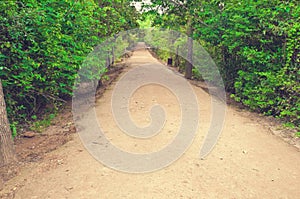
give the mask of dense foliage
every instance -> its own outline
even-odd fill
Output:
[[[152,5],[148,6],[144,21],[138,21],[139,15],[131,5],[129,0],[90,0],[84,1],[62,0],[25,0],[21,1],[0,1],[0,78],[3,84],[10,121],[24,120],[29,116],[33,115],[48,104],[53,105],[70,97],[77,72],[88,54],[93,51],[95,46],[108,37],[119,32],[137,27],[139,22],[142,27],[148,27],[151,21],[153,26],[168,28],[185,33],[201,44],[208,51],[215,61],[221,73],[227,90],[232,93],[233,98],[255,110],[284,119],[289,123],[300,126],[300,54],[300,10],[299,1],[265,0],[258,1],[254,0],[247,1],[229,0],[222,1],[216,0],[209,1],[197,0],[192,1],[178,0],[165,1],[161,0],[151,0]],[[164,58],[173,56],[176,64],[183,73],[187,61],[174,54],[157,48],[158,55]],[[174,35],[168,45],[173,45],[174,51],[186,50],[187,39]],[[91,79],[104,73],[106,69],[101,68],[97,73],[91,72],[84,78]],[[156,38],[145,38],[158,46],[163,45],[161,35]],[[193,68],[193,75],[199,79],[203,76],[197,68]],[[126,47],[125,43],[120,46],[121,50]]]
[[[6,99],[8,115],[11,121],[25,120],[29,116],[33,115],[48,104],[54,105],[63,100],[69,99],[72,94],[72,89],[77,72],[85,58],[93,49],[94,47],[106,38],[121,31],[137,27],[138,14],[134,7],[130,6],[130,2],[126,0],[103,0],[97,1],[90,0],[84,1],[62,0],[24,0],[20,1],[0,1],[0,8],[0,78],[3,84]]]
[[[190,36],[202,44],[215,60],[223,77],[226,88],[234,99],[243,103],[252,109],[260,111],[268,115],[284,118],[288,122],[300,126],[300,53],[300,8],[299,1],[264,0],[258,1],[254,0],[246,1],[229,0],[221,1],[216,0],[208,1],[197,0],[193,1],[174,0],[170,1],[152,0],[152,4],[146,9],[153,8],[146,14],[154,17],[153,25],[181,31],[187,33],[189,28],[193,28]],[[193,73],[199,75],[195,67]]]
[[[267,114],[286,118],[290,122],[300,125],[300,85],[299,81],[300,77],[300,54],[300,11],[299,2],[295,1],[250,1],[246,3],[239,3],[236,1],[228,1],[221,8],[219,4],[203,4],[204,12],[199,14],[199,17],[203,17],[208,26],[199,28],[197,32],[201,38],[213,45],[220,47],[218,52],[222,55],[220,63],[224,78],[227,84],[227,88],[235,94],[231,95],[238,101],[240,101],[251,108],[259,110]],[[208,10],[214,10],[213,14]],[[210,34],[206,33],[210,30]]]

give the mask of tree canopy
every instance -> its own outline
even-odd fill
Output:
[[[210,54],[218,66],[224,80],[227,91],[232,93],[231,97],[237,101],[241,102],[252,109],[271,115],[285,119],[290,126],[300,126],[300,54],[300,8],[299,1],[294,0],[288,1],[275,0],[273,1],[264,0],[260,1],[252,0],[247,1],[227,0],[222,1],[216,0],[209,1],[197,0],[193,1],[179,0],[161,1],[163,0],[151,0],[152,4],[144,5],[146,12],[143,14],[153,16],[152,25],[162,27],[184,32],[191,26],[192,30],[192,34],[188,36],[201,43]],[[194,75],[199,75],[195,67],[193,70]]]
[[[93,49],[97,45],[106,38],[125,30],[138,27],[137,21],[139,14],[128,0],[90,0],[84,1],[62,0],[22,0],[20,1],[0,1],[0,8],[0,78],[2,82],[6,99],[8,115],[11,121],[22,121],[38,112],[42,108],[49,104],[56,104],[70,98],[77,72],[85,58]]]
[[[276,0],[272,1],[266,0],[257,1],[217,0],[208,1],[200,0],[151,0],[151,4],[145,5],[145,12],[141,15],[132,5],[132,0],[89,0],[85,1],[61,0],[23,0],[19,1],[0,1],[0,78],[2,82],[7,105],[8,116],[11,121],[23,121],[30,117],[49,104],[57,104],[70,98],[77,73],[88,54],[94,50],[95,46],[114,34],[141,26],[145,27],[152,26],[166,28],[185,33],[192,39],[198,42],[204,47],[214,60],[222,76],[227,91],[231,93],[231,97],[252,109],[277,117],[285,119],[290,126],[300,126],[300,54],[300,2],[295,0]],[[176,62],[182,72],[188,73],[192,71],[193,78],[201,79],[202,74],[177,55]],[[187,42],[173,34],[171,43],[178,50],[185,48]],[[164,59],[175,54],[166,53],[161,51],[157,54]],[[90,78],[103,74],[106,70],[101,70],[96,74],[90,74]],[[190,70],[183,70],[189,66]],[[188,61],[194,60],[191,56]],[[159,38],[154,42],[159,43]],[[205,59],[202,64],[205,65]]]

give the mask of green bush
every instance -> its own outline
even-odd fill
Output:
[[[191,37],[201,43],[210,54],[218,66],[226,87],[227,91],[232,93],[232,97],[246,105],[253,110],[260,111],[268,115],[272,115],[276,117],[282,118],[300,128],[300,57],[300,2],[296,0],[287,1],[275,0],[271,1],[267,0],[258,0],[241,1],[231,0],[221,1],[217,0],[205,1],[196,0],[192,1],[168,1],[150,0],[153,4],[149,6],[153,9],[148,13],[153,19],[153,25],[179,30],[184,33],[193,32]],[[157,12],[159,7],[163,7],[164,12]],[[200,74],[209,78],[210,75]],[[194,74],[198,76],[197,71],[194,70]]]
[[[277,0],[273,1],[252,1],[246,2],[240,2],[230,1],[226,2],[224,8],[220,8],[216,1],[211,2],[203,5],[204,12],[199,12],[199,17],[205,19],[206,26],[201,26],[196,29],[196,35],[206,42],[208,49],[218,64],[226,85],[227,90],[233,93],[232,97],[246,105],[252,109],[257,110],[266,114],[281,118],[300,127],[300,81],[300,64],[300,9],[298,1],[293,1],[285,2]],[[215,52],[215,46],[219,49]]]
[[[77,77],[77,71],[81,66],[86,57],[93,49],[97,45],[106,38],[123,30],[136,27],[138,15],[130,5],[130,1],[112,0],[96,1],[90,0],[84,1],[62,0],[46,0],[42,1],[38,0],[24,0],[20,1],[0,1],[0,78],[2,82],[7,105],[7,110],[9,118],[11,122],[23,122],[32,115],[36,114],[49,105],[56,106],[63,102],[71,98],[74,82]],[[100,69],[98,74],[87,74],[86,78],[91,79],[98,77],[106,71]]]

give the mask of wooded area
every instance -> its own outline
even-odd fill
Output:
[[[92,51],[95,46],[108,37],[121,31],[134,28],[138,26],[136,21],[138,14],[134,7],[130,6],[130,2],[125,0],[87,1],[78,1],[66,0],[62,1],[50,0],[44,1],[4,1],[0,2],[0,7],[1,11],[0,20],[1,27],[0,34],[0,45],[1,49],[0,60],[0,76],[3,85],[6,98],[8,115],[12,123],[26,120],[40,111],[48,104],[50,109],[69,99],[72,94],[72,90],[77,71],[88,54]]]
[[[91,0],[83,1],[61,0],[32,0],[28,1],[0,1],[0,78],[2,82],[7,108],[8,117],[10,121],[13,136],[16,135],[18,124],[28,122],[37,119],[37,113],[50,113],[72,97],[72,92],[77,73],[87,55],[93,51],[94,47],[106,38],[123,31],[139,27],[144,28],[148,26],[170,29],[185,33],[190,37],[188,47],[192,49],[193,41],[199,42],[213,58],[221,73],[227,91],[231,93],[232,98],[254,110],[283,119],[289,127],[299,128],[300,122],[300,10],[299,1],[265,0],[259,1],[251,0],[246,2],[234,0],[219,1],[215,0],[209,1],[196,0],[192,1],[174,0],[167,1],[161,0],[151,0],[152,4],[143,6],[146,11],[142,13],[137,11],[130,0]],[[202,74],[189,62],[172,53],[180,71],[185,72],[185,77],[200,79]],[[175,38],[172,42],[174,49],[181,49],[186,42],[180,38]],[[160,58],[165,60],[171,55],[158,47],[155,51]],[[191,50],[189,50],[189,60],[193,59]],[[159,38],[154,38],[156,43],[160,42]],[[107,70],[102,70],[99,75],[103,74]]]
[[[93,49],[98,44],[106,38],[125,30],[134,28],[138,26],[136,21],[139,15],[135,8],[130,5],[130,1],[126,0],[94,0],[81,1],[65,0],[61,1],[53,0],[31,0],[29,1],[1,1],[0,6],[0,78],[2,82],[7,107],[7,111],[12,130],[13,136],[17,135],[18,128],[19,124],[28,124],[43,119],[43,115],[50,115],[58,109],[60,105],[66,101],[71,99],[74,83],[77,76],[77,72],[85,58]],[[1,136],[1,143],[4,142]],[[103,74],[105,70],[99,72]]]
[[[193,1],[186,1],[176,0],[172,1],[152,0],[152,5],[146,4],[144,7],[147,12],[144,14],[145,20],[151,20],[153,26],[167,28],[185,33],[204,47],[213,58],[221,73],[227,91],[231,93],[231,97],[237,101],[242,103],[252,109],[275,117],[282,118],[286,121],[286,125],[290,127],[299,127],[300,123],[300,27],[300,10],[299,1],[283,1],[279,0],[271,1],[266,0],[258,1],[253,0],[249,1],[242,1],[232,0],[220,1],[216,0],[208,1],[197,0]],[[186,41],[182,41],[181,37],[173,42],[174,49],[183,47]],[[170,56],[170,53],[165,53],[159,49],[154,49],[160,57],[165,60]],[[201,79],[201,75],[195,66],[193,72],[194,77]],[[181,59],[181,68],[185,68],[187,63]],[[172,54],[175,60],[176,55]]]

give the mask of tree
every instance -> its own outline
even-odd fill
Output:
[[[197,0],[193,1],[185,0],[171,0],[167,1],[159,0],[151,0],[152,5],[148,6],[153,9],[148,13],[156,15],[153,25],[178,30],[187,34],[202,45],[209,53],[217,65],[219,69],[225,84],[226,90],[232,93],[231,97],[252,109],[270,115],[285,119],[288,124],[300,127],[300,71],[300,2],[296,0],[285,1],[277,0],[272,1],[266,0],[251,0],[247,1],[231,0],[213,0],[209,1]],[[197,77],[196,69],[198,68],[193,68],[193,75]],[[191,70],[186,67],[186,77],[189,77],[188,71]],[[198,72],[200,76],[206,75]]]
[[[231,96],[236,100],[241,102],[250,108],[264,113],[285,119],[291,126],[291,123],[300,127],[300,86],[299,81],[300,75],[299,71],[300,63],[300,15],[299,0],[284,1],[276,0],[272,1],[264,0],[259,1],[251,0],[246,2],[234,0],[227,0],[222,3],[217,0],[213,0],[202,4],[203,11],[197,13],[204,21],[208,26],[199,25],[195,27],[195,35],[200,40],[204,40],[211,54],[218,64],[225,82],[227,90],[233,93]],[[218,49],[213,52],[213,48]]]
[[[161,0],[151,0],[152,5],[144,6],[148,9],[151,8],[150,13],[156,12],[156,17],[154,21],[154,25],[158,25],[158,26],[166,28],[170,28],[182,31],[186,33],[188,37],[187,40],[187,57],[185,69],[185,76],[188,80],[192,78],[193,60],[193,47],[194,31],[194,27],[196,23],[203,23],[199,18],[195,17],[195,15],[201,8],[201,1],[199,0],[192,1],[178,0],[163,1]]]
[[[14,150],[12,136],[9,124],[7,117],[6,108],[2,86],[1,79],[0,82],[0,166],[6,165],[7,164],[14,160],[15,160]]]
[[[11,122],[21,123],[26,122],[33,116],[44,111],[46,112],[54,110],[48,106],[57,108],[60,104],[72,96],[74,82],[77,77],[77,73],[86,58],[94,49],[98,45],[107,38],[113,35],[128,29],[136,28],[139,24],[135,23],[139,16],[138,12],[131,6],[129,0],[88,0],[84,1],[62,0],[47,0],[39,1],[35,0],[29,1],[22,0],[20,1],[0,1],[0,77],[5,95],[8,117]],[[96,66],[99,70],[95,73],[87,73],[85,78],[90,79],[96,79],[104,73],[107,69],[102,67],[102,63],[98,62]]]
[[[187,25],[187,33],[188,39],[187,43],[188,43],[187,59],[188,59],[186,63],[185,78],[190,79],[192,78],[193,61],[193,41],[192,37],[193,33],[192,21],[191,17],[189,17]]]

